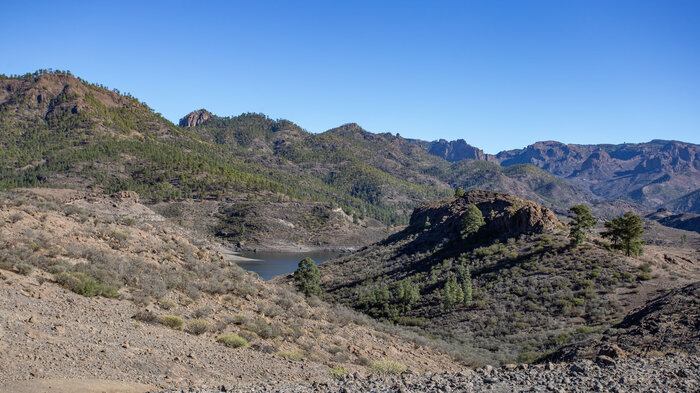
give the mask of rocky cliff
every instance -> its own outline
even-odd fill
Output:
[[[179,125],[182,127],[193,127],[198,126],[202,124],[213,116],[211,113],[204,109],[200,109],[192,112],[187,115],[181,119],[180,118]]]

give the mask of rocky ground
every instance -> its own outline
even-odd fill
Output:
[[[695,356],[690,357],[676,355],[651,358],[631,358],[615,361],[598,361],[582,360],[567,364],[525,365],[509,365],[496,369],[489,366],[476,370],[466,369],[457,373],[435,373],[417,374],[409,371],[399,375],[361,377],[352,375],[324,383],[315,383],[303,385],[283,384],[268,384],[245,387],[223,386],[172,391],[167,393],[183,392],[189,393],[238,392],[243,393],[266,392],[411,392],[613,392],[697,392],[700,387],[700,359]]]
[[[451,357],[403,336],[396,329],[385,327],[349,310],[329,305],[316,298],[306,298],[291,287],[273,285],[247,273],[216,251],[221,245],[209,244],[182,227],[173,226],[129,195],[102,197],[54,191],[56,195],[19,191],[0,200],[0,392],[84,392],[71,381],[102,380],[163,389],[172,389],[216,383],[246,386],[277,380],[289,383],[324,382],[333,367],[366,374],[366,366],[376,361],[399,361],[410,369],[421,371],[453,371],[460,368]],[[248,347],[230,348],[218,342],[220,335],[235,334],[247,339]],[[90,290],[110,286],[115,292],[103,298]],[[101,382],[95,382],[100,392],[121,391],[109,389]]]

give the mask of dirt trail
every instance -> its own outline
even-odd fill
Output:
[[[143,393],[154,389],[153,386],[136,383],[131,383],[116,381],[112,381],[97,379],[37,379],[35,380],[14,382],[0,386],[0,393],[71,393]]]

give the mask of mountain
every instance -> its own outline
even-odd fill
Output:
[[[293,122],[252,113],[223,118],[201,108],[185,116],[175,125],[135,98],[80,79],[65,72],[38,72],[17,77],[0,77],[0,156],[0,190],[21,187],[65,187],[107,194],[128,190],[137,192],[143,200],[168,217],[197,227],[204,235],[215,236],[245,248],[357,248],[379,240],[388,231],[395,231],[408,223],[412,209],[423,201],[452,195],[454,188],[496,190],[531,199],[565,215],[571,204],[600,202],[618,194],[594,195],[597,188],[568,176],[575,164],[558,164],[559,172],[539,159],[521,159],[537,154],[508,152],[491,157],[461,141],[418,142],[397,135],[370,133],[352,122],[319,134],[309,133]],[[657,167],[651,158],[644,161],[642,175],[619,176],[619,196],[648,206],[683,193],[674,203],[692,210],[692,186],[695,172],[692,144],[667,147],[659,142],[642,155],[660,157]],[[644,175],[656,180],[638,190]],[[623,153],[613,152],[611,158],[622,162]],[[593,160],[582,159],[581,166],[588,168]],[[550,156],[564,163],[563,153]],[[633,156],[626,161],[643,162]]]
[[[533,166],[521,166],[503,169],[496,164],[485,164],[481,161],[475,160],[450,163],[431,154],[418,146],[415,140],[409,140],[389,133],[373,134],[352,123],[317,134],[309,134],[293,123],[286,121],[277,122],[255,114],[246,114],[230,118],[213,118],[193,129],[209,141],[223,145],[244,147],[251,152],[270,154],[284,160],[284,170],[291,171],[310,172],[324,182],[337,186],[344,186],[346,191],[376,205],[396,204],[406,221],[412,207],[421,201],[431,197],[425,192],[431,190],[433,196],[444,196],[451,193],[450,188],[462,187],[466,189],[487,188],[511,193],[531,198],[561,210],[573,204],[588,201],[592,198],[582,191]],[[398,216],[392,216],[394,221],[398,220]]]
[[[0,143],[3,147],[0,157],[4,165],[0,171],[0,188],[31,187],[68,187],[108,194],[124,190],[136,191],[146,203],[161,204],[176,219],[181,220],[180,202],[188,200],[213,201],[215,206],[205,203],[189,209],[189,217],[210,234],[223,234],[233,242],[261,242],[279,227],[279,216],[294,203],[305,207],[295,213],[291,225],[297,229],[293,237],[284,239],[284,231],[278,231],[278,240],[290,247],[354,247],[378,240],[388,225],[405,223],[407,212],[422,199],[449,194],[447,186],[417,185],[378,170],[356,159],[334,171],[325,170],[318,174],[310,161],[305,168],[284,157],[284,143],[280,154],[264,150],[284,137],[290,144],[295,136],[310,136],[291,122],[271,120],[261,115],[250,114],[231,119],[221,119],[202,110],[182,121],[189,127],[177,127],[134,98],[79,79],[62,72],[38,72],[14,78],[0,77]],[[256,220],[244,234],[234,228],[223,228],[231,212],[251,202],[259,208]],[[351,156],[352,146],[339,153]],[[267,206],[279,212],[259,211]],[[322,236],[310,236],[321,228]],[[344,236],[336,236],[338,227]],[[339,206],[343,214],[336,214]],[[233,225],[240,228],[243,222]]]
[[[621,198],[644,205],[649,208],[655,208],[700,188],[700,146],[693,144],[674,141],[655,140],[647,143],[612,145],[567,145],[551,141],[535,143],[521,150],[506,151],[497,154],[496,158],[501,165],[508,166],[516,164],[529,163],[565,179],[572,184],[589,191],[593,194],[606,200]],[[692,206],[680,207],[685,211],[692,211]]]
[[[609,145],[587,145],[565,144],[554,141],[537,142],[523,149],[504,151],[494,155],[486,155],[480,150],[467,144],[464,140],[426,142],[413,140],[417,145],[422,146],[428,152],[451,162],[457,162],[464,159],[475,159],[493,162],[505,167],[516,165],[531,164],[563,179],[572,185],[588,192],[602,201],[622,199],[641,204],[650,209],[655,209],[663,205],[676,211],[700,213],[700,209],[694,201],[698,198],[695,193],[700,186],[700,145],[676,141],[654,140],[648,143]]]
[[[442,158],[450,162],[460,161],[465,159],[488,160],[489,157],[480,149],[470,145],[464,140],[460,139],[453,141],[447,141],[444,139],[439,139],[441,140],[431,142],[425,146],[425,147],[429,153]]]
[[[664,204],[663,207],[673,211],[684,212],[700,212],[700,190],[696,190],[689,193],[671,201]]]
[[[448,173],[449,182],[466,190],[483,189],[503,192],[512,194],[535,201],[548,207],[561,214],[567,214],[569,206],[584,203],[591,204],[595,199],[592,195],[537,167],[529,164],[523,164],[504,167],[486,161],[465,159],[452,164]]]
[[[667,226],[689,231],[694,231],[700,233],[700,214],[684,213],[680,214],[672,212],[666,209],[662,208],[655,212],[648,214],[646,218],[658,221],[662,224]]]
[[[322,277],[321,284],[328,300],[343,303],[375,317],[414,327],[423,333],[440,337],[454,344],[478,362],[494,363],[532,360],[568,342],[576,342],[612,324],[627,312],[655,295],[657,288],[681,285],[700,278],[700,272],[693,261],[696,257],[692,248],[647,245],[644,257],[632,258],[611,252],[599,238],[595,237],[580,248],[573,249],[568,246],[567,230],[552,211],[526,199],[490,191],[469,191],[462,197],[423,203],[413,211],[409,227],[379,242],[350,255],[326,262],[320,266]],[[484,216],[485,225],[474,235],[464,235],[471,204]],[[648,244],[654,244],[655,229],[647,228]],[[698,236],[689,231],[688,235],[691,242],[696,242]]]

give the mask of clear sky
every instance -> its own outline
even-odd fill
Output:
[[[311,132],[320,132],[353,121],[373,132],[390,132],[424,140],[462,138],[490,153],[551,139],[571,143],[608,143],[639,142],[659,138],[700,143],[700,0],[624,1],[417,1],[253,1],[189,2],[140,0],[136,2],[20,1],[3,1],[0,29],[0,74],[21,74],[43,68],[68,69],[82,78],[132,94],[174,122],[193,109],[205,108],[223,117],[253,111],[291,120]]]

